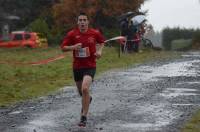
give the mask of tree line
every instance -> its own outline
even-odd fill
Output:
[[[20,20],[11,22],[12,26],[12,30],[16,30],[23,29],[31,31],[35,31],[44,33],[48,37],[49,43],[55,44],[59,42],[66,31],[72,28],[76,23],[76,17],[79,12],[83,11],[87,13],[90,17],[91,25],[98,28],[101,27],[102,29],[117,28],[118,24],[118,16],[124,13],[129,11],[138,12],[141,6],[146,0],[89,0],[1,0],[0,3],[1,7],[0,18],[4,15],[12,15],[19,16]]]
[[[180,42],[184,43],[185,42],[183,41],[188,42],[187,40],[191,40],[191,48],[195,49],[200,48],[200,29],[189,29],[177,27],[175,28],[167,28],[163,29],[162,34],[162,43],[163,47],[167,50],[171,50],[172,46],[172,42],[175,40],[183,40]]]

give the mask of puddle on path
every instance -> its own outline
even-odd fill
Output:
[[[51,126],[51,127],[55,126],[55,123],[51,121],[53,120],[46,121],[48,120],[35,120],[28,123],[30,124],[28,125],[33,126],[42,127],[47,126]]]
[[[56,127],[56,123],[55,123],[53,118],[51,114],[44,114],[44,115],[40,117],[35,119],[28,122],[26,123],[28,124],[19,127],[20,131],[21,131],[23,132],[36,130],[43,131],[43,128],[51,128]]]
[[[156,131],[160,130],[160,127],[164,126],[169,124],[169,122],[158,122],[154,123],[132,123],[122,124],[121,127],[130,128],[128,129],[143,131],[151,130],[152,132],[152,130]]]
[[[172,109],[167,107],[169,104],[168,102],[158,101],[159,102],[154,102],[154,104],[150,104],[146,102],[146,104],[141,103],[141,105],[139,106],[134,106],[135,109],[130,114],[131,117],[136,117],[131,121],[125,121],[117,120],[110,122],[108,122],[98,126],[104,128],[104,130],[103,132],[111,131],[113,127],[114,128],[119,128],[115,131],[118,132],[124,131],[131,132],[137,132],[156,131],[162,131],[162,128],[172,123],[174,119],[177,119],[182,113],[182,112],[175,110]]]
[[[118,76],[122,76],[130,80],[150,81],[154,81],[158,80],[159,77],[169,77],[186,76],[186,77],[193,76],[197,76],[197,74],[198,74],[194,68],[187,70],[193,66],[193,63],[200,62],[200,60],[193,60],[191,61],[181,62],[177,62],[171,63],[157,67],[149,66],[141,66],[137,68],[132,69],[125,71],[117,73]]]

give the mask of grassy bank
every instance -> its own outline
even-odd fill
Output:
[[[187,123],[186,125],[185,123],[185,125],[181,131],[184,132],[200,132],[200,111],[199,111],[195,113],[192,117]]]
[[[4,106],[29,99],[50,94],[55,91],[64,86],[69,85],[73,85],[73,82],[71,68],[71,62],[72,58],[71,54],[67,54],[67,56],[63,59],[43,65],[37,66],[33,66],[26,64],[25,65],[21,64],[16,64],[16,62],[32,62],[49,58],[53,57],[62,53],[59,48],[55,48],[39,49],[28,49],[24,48],[12,49],[0,49],[0,106]],[[97,74],[99,75],[107,70],[115,68],[127,67],[131,65],[138,64],[148,61],[161,59],[161,60],[169,58],[173,58],[179,55],[174,52],[173,53],[169,52],[157,51],[144,51],[140,53],[134,54],[129,54],[121,55],[120,59],[118,56],[117,49],[113,48],[105,47],[103,52],[103,56],[98,62]]]

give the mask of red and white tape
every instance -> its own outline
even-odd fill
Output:
[[[65,58],[66,55],[64,54],[60,54],[62,55],[59,55],[55,57],[49,58],[47,59],[34,62],[15,62],[11,61],[13,62],[9,61],[1,61],[0,59],[0,64],[4,64],[19,65],[31,65],[35,66],[40,65],[47,64],[51,62],[52,62]],[[116,36],[118,37],[114,37],[105,41],[105,43],[116,40],[125,39],[125,37],[123,36]]]

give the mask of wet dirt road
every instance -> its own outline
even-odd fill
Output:
[[[0,108],[0,132],[179,132],[183,124],[191,115],[195,111],[200,108],[200,52],[190,52],[183,55],[181,59],[158,62],[154,62],[137,66],[132,68],[117,71],[113,71],[104,74],[99,78],[95,80],[91,88],[91,92],[93,97],[93,101],[90,110],[88,120],[88,126],[85,128],[76,127],[80,117],[80,110],[81,108],[80,99],[74,87],[65,87],[58,93],[47,97],[43,97],[37,100],[24,103],[11,108]]]

